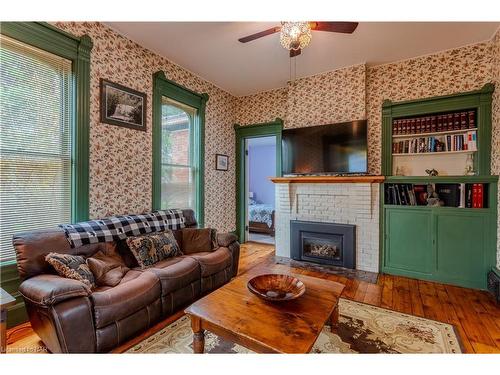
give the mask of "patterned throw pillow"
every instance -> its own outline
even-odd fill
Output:
[[[171,230],[165,230],[167,231],[152,233],[141,236],[127,238],[126,243],[136,259],[139,265],[142,269],[149,267],[162,260],[171,257],[182,255],[182,252]]]
[[[52,252],[46,255],[45,260],[52,265],[58,274],[63,277],[77,280],[82,282],[90,288],[95,288],[95,279],[86,262],[85,257],[67,254],[61,254]]]

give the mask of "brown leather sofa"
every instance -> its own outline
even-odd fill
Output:
[[[62,229],[52,229],[16,234],[13,239],[21,282],[20,291],[24,299],[32,327],[50,351],[56,353],[108,352],[132,337],[227,282],[237,274],[240,247],[234,234],[218,234],[219,248],[213,251],[180,256],[164,260],[145,270],[141,270],[124,241],[86,245],[74,249],[70,247]],[[111,247],[117,250],[130,269],[116,287],[99,287],[90,291],[79,281],[58,276],[50,265],[44,259],[49,252],[68,253],[76,255],[91,256],[99,251],[107,252]],[[193,210],[183,210],[187,227],[197,227]],[[182,237],[180,231],[173,231],[182,249]]]

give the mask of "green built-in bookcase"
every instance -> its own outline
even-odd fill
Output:
[[[491,104],[494,85],[488,84],[479,90],[444,96],[401,102],[384,101],[382,108],[382,172],[386,179],[380,188],[381,268],[382,273],[399,275],[481,289],[485,289],[487,273],[496,264],[497,230],[497,199],[498,177],[490,174],[491,156]],[[385,189],[388,184],[425,184],[430,183],[483,184],[486,197],[484,208],[442,207],[417,206],[388,204],[385,200]],[[464,133],[471,130],[476,132],[476,147],[470,150],[417,153],[407,152],[403,154],[393,147],[393,143],[405,139],[433,136],[439,137]],[[474,125],[467,129],[435,130],[414,134],[410,131],[403,135],[395,135],[394,127],[398,119],[421,118],[450,113],[457,113],[474,111]],[[473,156],[474,175],[465,175],[465,157],[468,153]],[[439,171],[439,176],[428,176],[423,170],[434,168]]]

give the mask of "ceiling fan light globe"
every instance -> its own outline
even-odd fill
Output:
[[[288,50],[297,50],[302,49],[307,46],[310,42],[312,36],[311,32],[311,28],[309,22],[283,22],[280,33],[280,42],[283,47]]]

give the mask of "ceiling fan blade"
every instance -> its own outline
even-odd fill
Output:
[[[349,34],[354,32],[358,25],[358,22],[318,22],[310,22],[311,28],[313,30],[330,32],[347,33]]]
[[[290,50],[290,58],[292,58],[301,54],[301,49],[297,49],[299,50]]]
[[[276,33],[280,31],[281,27],[280,26],[276,26],[276,27],[271,28],[254,34],[244,37],[238,39],[238,41],[242,43],[246,43],[262,37]]]

